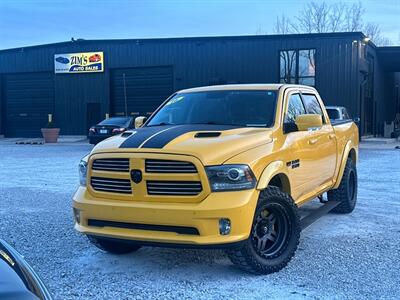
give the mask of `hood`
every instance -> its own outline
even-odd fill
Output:
[[[146,127],[126,132],[120,135],[112,137],[100,143],[93,149],[92,153],[117,152],[140,152],[161,153],[191,155],[200,159],[204,165],[212,165],[221,164],[230,158],[238,154],[258,146],[272,142],[271,130],[266,128],[242,127],[226,125],[217,125],[191,124],[189,125],[173,125]]]

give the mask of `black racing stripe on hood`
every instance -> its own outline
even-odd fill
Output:
[[[228,130],[241,127],[242,126],[224,125],[202,124],[189,124],[185,125],[179,125],[174,128],[172,128],[155,136],[143,144],[142,148],[162,148],[170,142],[176,138],[186,133],[196,131],[221,131]],[[163,127],[161,128],[165,129],[168,127]]]
[[[145,140],[149,138],[153,135],[160,131],[174,126],[167,125],[165,126],[144,127],[135,130],[136,133],[133,134],[122,143],[119,148],[138,148]]]

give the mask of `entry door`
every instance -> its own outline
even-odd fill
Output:
[[[374,64],[373,57],[369,56],[367,57],[368,69],[368,73],[366,76],[366,81],[363,87],[362,93],[363,99],[362,97],[363,105],[363,113],[361,121],[362,123],[362,135],[368,135],[375,134],[374,129],[374,97],[373,99],[374,91]]]

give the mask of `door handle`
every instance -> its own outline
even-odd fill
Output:
[[[331,140],[335,138],[335,134],[329,134],[329,139],[331,139]]]
[[[308,139],[308,144],[311,145],[313,145],[317,143],[317,139],[310,139],[309,141]]]

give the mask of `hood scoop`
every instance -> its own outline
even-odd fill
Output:
[[[194,137],[197,138],[208,138],[219,137],[221,134],[221,132],[200,132],[196,133]]]

